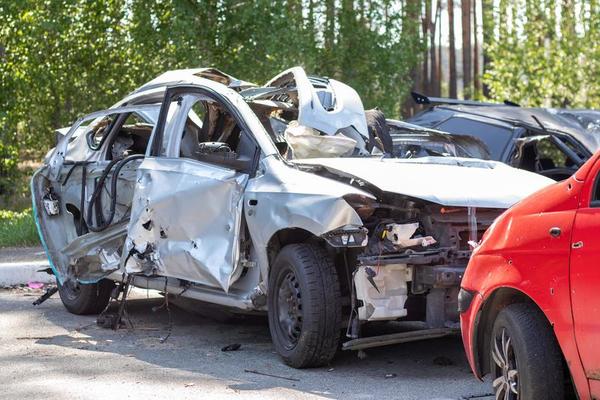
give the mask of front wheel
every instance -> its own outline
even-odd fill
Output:
[[[564,381],[562,357],[551,327],[541,312],[537,309],[527,304],[512,304],[503,309],[498,315],[494,323],[490,346],[490,358],[493,388],[496,399],[513,400],[537,400],[541,399],[552,400],[564,399]]]
[[[296,368],[315,367],[324,365],[332,360],[337,350],[340,336],[341,306],[339,281],[333,261],[325,249],[318,245],[304,243],[287,245],[281,250],[270,270],[268,296],[268,316],[271,335],[276,350],[287,364]]]

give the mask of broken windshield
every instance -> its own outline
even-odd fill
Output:
[[[443,122],[436,126],[437,129],[447,132],[453,135],[468,135],[479,139],[486,144],[492,160],[501,160],[503,154],[510,142],[513,135],[512,130],[506,127],[481,122],[466,118],[454,117]]]
[[[387,123],[394,146],[393,156],[397,158],[410,158],[435,156],[477,158],[486,160],[490,159],[490,153],[487,147],[482,141],[475,137],[466,135],[453,135],[443,132],[425,128],[415,125],[400,121],[392,120],[388,120]]]

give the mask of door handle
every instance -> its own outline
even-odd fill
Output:
[[[572,243],[572,248],[574,249],[578,249],[583,247],[584,243],[581,241],[577,241],[579,242]]]
[[[558,227],[552,227],[551,229],[550,227],[549,234],[553,237],[559,237],[561,234],[561,229]]]

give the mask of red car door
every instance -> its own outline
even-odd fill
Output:
[[[592,397],[600,396],[600,181],[600,162],[596,161],[592,169],[586,177],[574,223],[571,242],[571,260],[570,264],[571,298],[576,342],[583,366],[590,385]]]

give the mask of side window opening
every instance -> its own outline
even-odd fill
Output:
[[[96,151],[99,150],[106,139],[116,120],[118,115],[116,114],[112,114],[102,118],[94,120],[87,126],[85,135],[87,140],[88,145],[91,149]]]
[[[179,135],[180,141],[178,152],[179,157],[221,165],[230,168],[248,172],[258,148],[248,132],[244,131],[236,119],[227,109],[224,105],[206,96],[191,95],[176,97],[169,108],[180,107],[183,112],[187,109],[187,115],[178,128],[172,118],[179,113],[173,112],[170,124],[174,127],[175,136]]]
[[[537,142],[537,151],[540,171],[558,168],[571,168],[574,166],[574,162],[547,137]]]
[[[117,130],[113,135],[107,155],[107,159],[113,160],[126,157],[135,154],[145,154],[154,126],[154,124],[146,122],[142,117],[135,113],[131,113],[121,117],[119,122],[122,122]]]
[[[112,114],[96,120],[92,121],[85,129],[86,140],[90,149],[94,151],[98,151],[102,149],[106,149],[106,159],[111,160],[123,158],[130,155],[137,154],[144,154],[149,143],[154,124],[148,122],[135,112],[125,114]]]
[[[557,145],[548,134],[541,135],[531,132],[529,132],[517,141],[515,153],[512,162],[513,166],[533,172],[540,173],[551,178],[559,180],[565,179],[572,174],[572,172],[578,168],[576,162]]]

